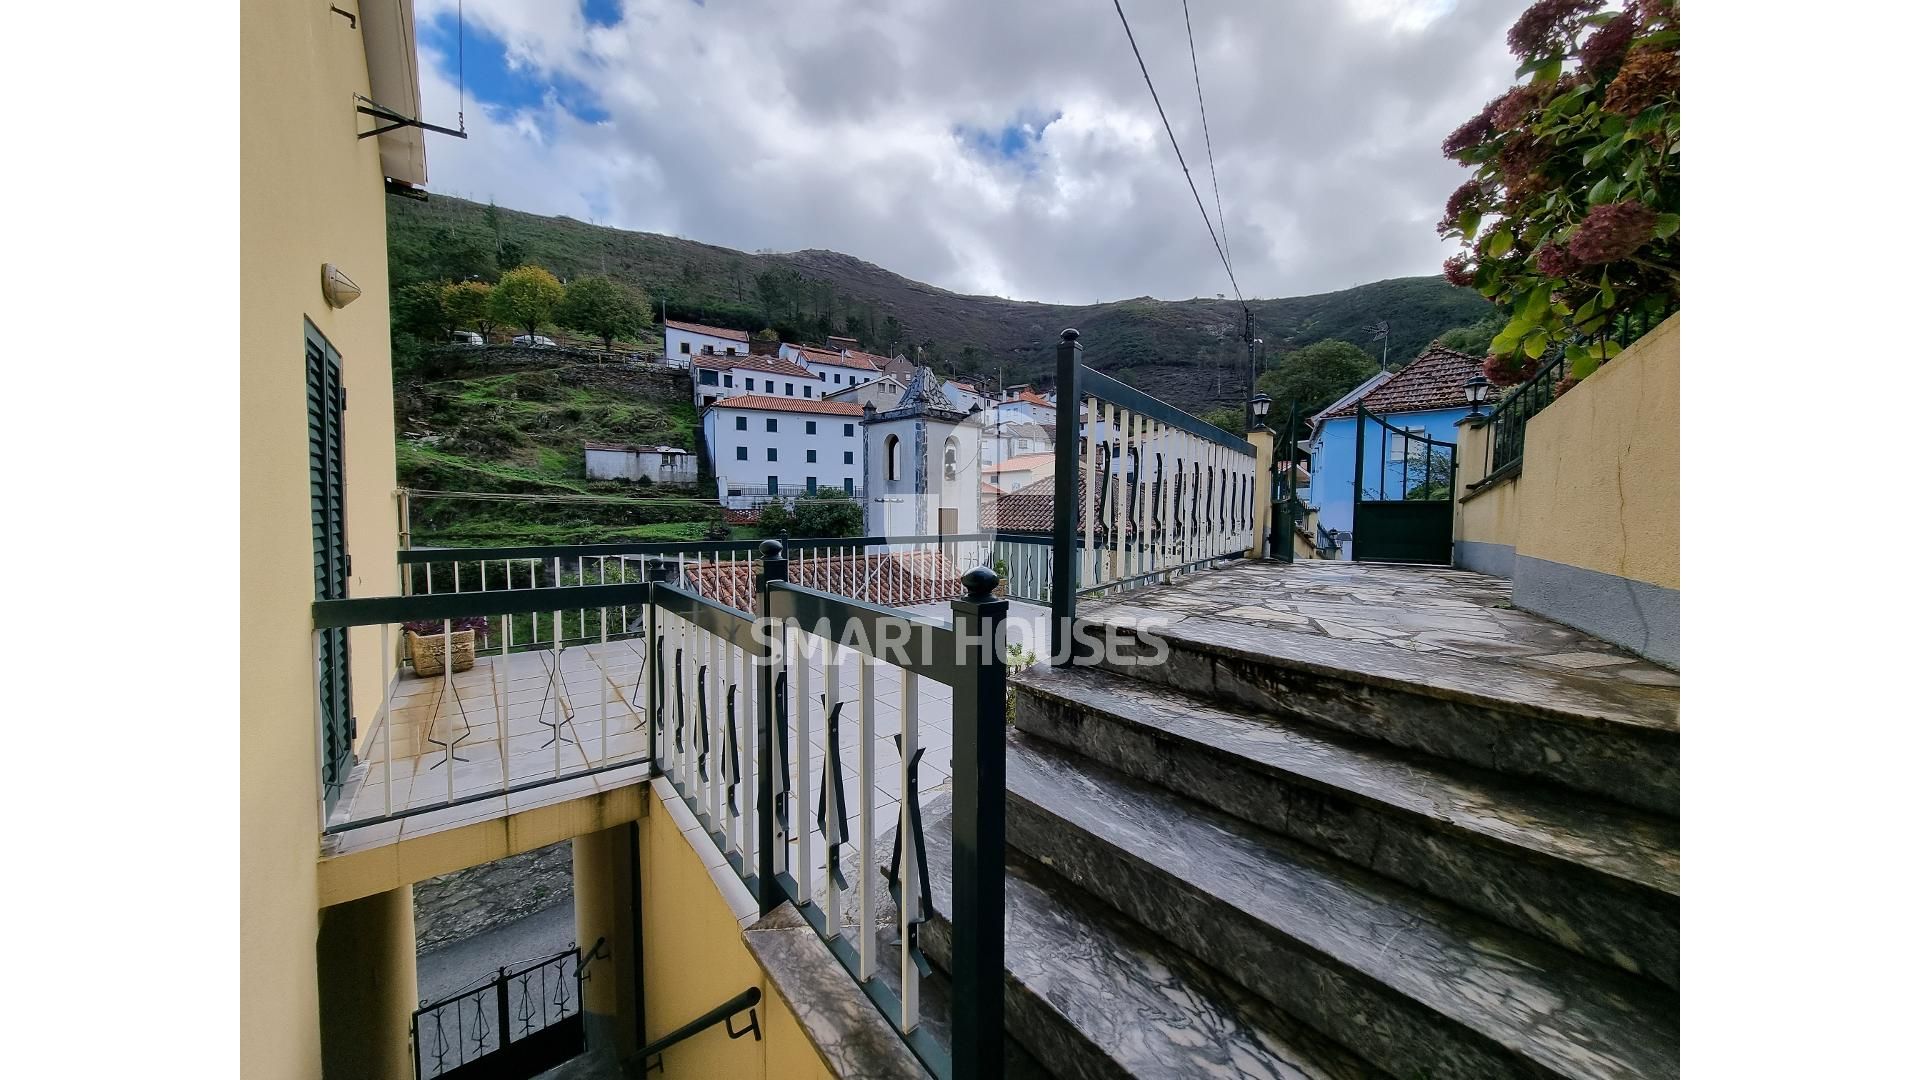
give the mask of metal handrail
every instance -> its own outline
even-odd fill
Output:
[[[1487,476],[1518,463],[1522,457],[1526,423],[1554,400],[1552,389],[1565,376],[1566,359],[1562,354],[1543,364],[1540,370],[1506,394],[1492,408],[1489,419],[1492,428],[1488,442],[1488,458],[1486,472]]]
[[[397,550],[397,560],[402,565],[442,562],[467,562],[636,555],[711,554],[752,555],[760,549],[761,540],[726,540],[722,541],[658,541],[591,544],[439,548],[414,547]],[[864,548],[895,545],[979,542],[1000,538],[1016,540],[1026,534],[1000,534],[975,532],[966,534],[782,539],[787,553],[833,548]]]
[[[735,1040],[751,1033],[758,1042],[761,1036],[754,1007],[761,1001],[762,993],[758,986],[751,986],[659,1039],[649,1043],[637,1052],[633,1060],[640,1062],[642,1072],[646,1071],[646,1062],[651,1058],[659,1056],[667,1049],[725,1020],[728,1037]],[[733,1029],[731,1018],[743,1010],[749,1012],[749,1022],[747,1027],[737,1032]]]

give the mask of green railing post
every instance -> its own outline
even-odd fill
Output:
[[[1071,631],[1075,613],[1077,591],[1079,495],[1079,371],[1083,357],[1077,329],[1069,328],[1062,331],[1056,350],[1056,408],[1057,412],[1054,481],[1053,550],[1051,612],[1051,662],[1057,665],[1072,661]],[[1094,434],[1090,422],[1088,438]]]
[[[1284,441],[1285,457],[1280,473],[1283,498],[1278,501],[1279,512],[1270,542],[1279,560],[1285,563],[1294,562],[1293,540],[1295,503],[1296,449],[1299,402],[1296,398],[1290,405]],[[1276,447],[1275,461],[1278,466],[1281,460],[1278,454],[1280,447]]]
[[[999,578],[987,567],[976,567],[961,578],[967,596],[952,603],[954,639],[961,676],[953,683],[953,795],[954,815],[952,999],[954,1004],[953,1075],[956,1080],[1001,1076],[1004,1057],[1004,918],[1006,745],[1006,668],[1000,640],[1009,604],[993,596]]]
[[[780,892],[775,875],[774,757],[779,743],[774,730],[776,714],[774,695],[775,680],[773,647],[770,641],[760,648],[756,674],[756,724],[758,772],[756,784],[756,847],[759,909],[764,917],[779,904]],[[773,625],[770,584],[787,580],[787,563],[784,546],[780,540],[768,539],[760,545],[761,566],[756,582],[757,614],[764,632],[770,632]],[[785,839],[783,835],[776,841],[784,848]]]

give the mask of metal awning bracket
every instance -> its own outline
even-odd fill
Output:
[[[423,130],[463,139],[468,138],[464,128],[457,129],[431,124],[416,118],[407,116],[355,93],[356,112],[391,122],[368,131],[358,133],[357,138],[364,139],[406,127],[415,127]]]

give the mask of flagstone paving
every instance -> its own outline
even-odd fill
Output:
[[[1578,630],[1512,606],[1511,582],[1488,575],[1447,568],[1333,561],[1274,562],[1245,560],[1168,585],[1116,595],[1104,601],[1083,602],[1081,615],[1158,613],[1172,622],[1194,619],[1227,621],[1444,657],[1514,666],[1557,675],[1576,674],[1586,679],[1623,681],[1649,687],[1678,688],[1678,674]]]

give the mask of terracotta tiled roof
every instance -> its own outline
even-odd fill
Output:
[[[1405,367],[1389,377],[1360,399],[1369,413],[1390,414],[1465,407],[1464,384],[1469,377],[1481,371],[1483,359],[1443,347],[1432,346]],[[1355,415],[1355,408],[1350,404],[1326,415],[1333,417]]]
[[[997,496],[1008,494],[1006,490],[986,481],[982,481],[981,486],[981,491],[984,495]]]
[[[820,379],[819,374],[787,360],[772,356],[708,354],[697,354],[692,357],[695,367],[717,370],[737,370],[760,371],[803,379]]]
[[[879,371],[886,362],[886,358],[854,350],[843,354],[837,350],[823,349],[810,346],[796,346],[809,363],[823,363],[861,370]]]
[[[1009,458],[995,465],[990,465],[981,469],[982,474],[997,474],[1003,472],[1012,472],[1027,471],[1053,461],[1054,457],[1053,453],[1033,453]]]
[[[712,407],[836,415],[855,417],[863,415],[864,407],[856,403],[815,399],[800,399],[752,394],[728,396],[715,401]]]
[[[959,582],[960,574],[939,550],[919,550],[907,552],[863,553],[829,556],[804,555],[788,561],[787,580],[793,583],[861,601],[895,608],[955,599],[964,594]],[[705,596],[744,611],[755,611],[754,564],[745,560],[686,569],[687,587]]]
[[[744,331],[730,329],[674,320],[664,320],[664,326],[683,331],[744,342],[749,341],[749,335]]]
[[[756,524],[760,517],[760,508],[756,507],[738,509],[728,508],[722,508],[722,518],[728,525],[747,525]]]
[[[1054,483],[1038,481],[1015,492],[989,500],[983,500],[980,517],[982,531],[1003,531],[1049,533],[1054,529]],[[1076,504],[1076,519],[1082,508]],[[1081,490],[1084,499],[1085,484],[1083,479]]]
[[[1029,390],[1023,390],[1014,400],[1049,408],[1054,408],[1055,404],[1044,397]]]

